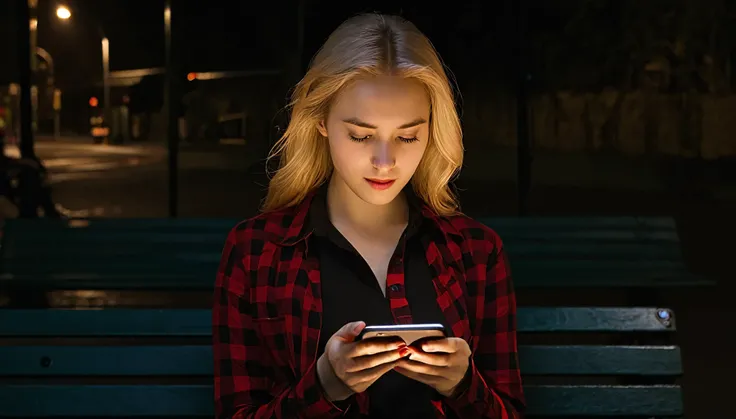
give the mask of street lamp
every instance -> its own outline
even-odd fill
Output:
[[[71,18],[71,11],[65,6],[59,6],[56,11],[56,14],[58,18],[63,20],[67,20]]]
[[[110,71],[109,66],[109,42],[108,38],[103,36],[101,41],[102,49],[103,73],[103,108],[104,122],[107,127],[110,127],[110,121],[111,117],[110,108],[110,80],[109,75]]]
[[[103,89],[103,112],[105,124],[108,124],[111,117],[110,106],[110,85],[109,83],[110,79],[109,75],[110,71],[109,66],[109,41],[100,27],[98,25],[98,29],[101,37],[102,61],[102,67],[103,75],[102,73]],[[57,17],[62,20],[69,20],[72,15],[71,10],[65,6],[59,6],[56,11]]]

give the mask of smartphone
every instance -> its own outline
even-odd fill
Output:
[[[438,323],[432,323],[428,324],[416,324],[394,325],[386,325],[366,326],[358,337],[358,340],[377,338],[382,338],[399,337],[405,342],[407,346],[421,339],[438,339],[446,337],[445,329],[443,325]]]

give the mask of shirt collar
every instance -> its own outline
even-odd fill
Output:
[[[326,193],[326,183],[308,193],[300,203],[292,207],[279,210],[269,214],[265,213],[259,217],[264,217],[266,234],[276,243],[283,246],[291,246],[305,239],[313,233],[315,226],[309,224],[310,210],[315,197],[319,193]],[[457,228],[456,223],[449,218],[437,214],[415,194],[411,186],[407,185],[404,190],[411,208],[410,217],[411,232],[413,233],[420,228],[431,226],[431,230],[436,230],[444,236],[445,240],[449,240],[449,236],[463,237]],[[329,221],[326,210],[326,201],[322,198],[325,219]],[[418,210],[415,214],[412,210]]]
[[[312,231],[319,236],[326,236],[330,234],[334,228],[329,218],[329,214],[327,206],[327,182],[326,182],[318,188],[311,203],[307,219],[306,230]],[[409,208],[409,218],[406,232],[408,238],[419,232],[425,224],[427,220],[423,213],[423,204],[414,192],[411,186],[407,185],[401,192],[405,194]]]

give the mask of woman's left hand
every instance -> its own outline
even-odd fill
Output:
[[[448,397],[452,395],[458,387],[467,373],[471,351],[465,339],[452,337],[424,342],[416,347],[410,347],[411,355],[406,359],[401,360],[394,369],[401,374],[410,378],[428,385],[444,396]]]

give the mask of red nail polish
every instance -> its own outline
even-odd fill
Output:
[[[400,356],[403,357],[404,357],[410,353],[410,349],[405,347],[400,350]]]

